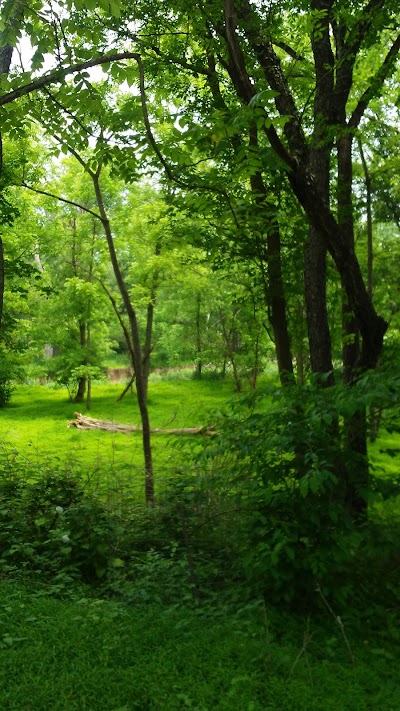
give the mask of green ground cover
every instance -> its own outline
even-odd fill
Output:
[[[189,708],[199,711],[399,711],[400,702],[398,609],[386,600],[398,600],[398,592],[363,605],[343,604],[311,614],[291,614],[264,601],[242,581],[229,576],[229,562],[223,574],[214,571],[209,557],[204,561],[200,550],[196,554],[196,573],[204,583],[203,597],[194,597],[187,551],[175,552],[170,539],[166,539],[167,555],[161,550],[112,551],[117,566],[115,579],[86,585],[62,572],[43,586],[38,560],[27,576],[7,556],[0,574],[0,709],[6,711],[172,711]],[[143,497],[143,472],[140,436],[70,429],[65,426],[76,408],[64,391],[45,386],[19,386],[8,408],[0,411],[0,423],[4,453],[10,462],[32,462],[35,473],[75,463],[84,480],[111,490],[117,483],[120,493],[129,487],[139,502]],[[150,384],[149,405],[154,427],[205,425],[234,396],[231,382],[156,380]],[[135,425],[140,421],[134,396],[116,403],[122,385],[100,384],[94,387],[91,416]],[[176,476],[188,466],[183,454],[166,436],[153,437],[158,491],[163,487],[163,477]],[[383,450],[397,447],[396,436],[384,432],[372,449],[374,459],[384,475],[387,466],[396,467],[396,459]],[[85,546],[87,532],[76,520],[73,533]],[[17,539],[23,524],[13,518]],[[40,534],[40,514],[35,522]],[[97,545],[94,533],[90,545]],[[7,531],[2,531],[6,547]],[[138,542],[134,529],[130,534]]]
[[[69,466],[81,467],[84,475],[94,479],[95,486],[101,480],[103,486],[134,486],[140,499],[143,495],[142,488],[143,458],[141,446],[141,435],[134,433],[129,435],[100,431],[81,431],[67,425],[77,410],[94,418],[109,420],[125,424],[140,424],[140,416],[135,395],[127,394],[121,402],[116,402],[123,389],[123,383],[94,384],[91,410],[87,413],[85,404],[77,405],[70,401],[66,389],[37,385],[21,385],[17,387],[7,408],[0,409],[0,446],[6,451],[37,464],[46,460],[58,466],[65,462]],[[235,396],[231,382],[215,380],[185,380],[157,378],[149,383],[149,408],[152,427],[184,427],[206,425]],[[393,455],[399,447],[399,436],[382,431],[377,442],[370,446],[371,460],[379,476],[395,476],[399,474],[398,458]],[[161,435],[153,436],[153,445],[155,468],[159,486],[179,465],[179,449],[171,446],[176,439]]]
[[[357,711],[395,711],[399,710],[400,680],[397,673],[400,656],[387,642],[388,629],[375,629],[370,620],[357,635],[349,626],[348,639],[355,660],[353,664],[339,629],[333,620],[310,620],[280,615],[260,604],[193,606],[184,602],[178,606],[134,606],[80,595],[70,600],[48,599],[39,586],[34,590],[2,580],[0,584],[0,650],[0,706],[3,711],[147,711],[176,711],[189,708],[199,711]]]

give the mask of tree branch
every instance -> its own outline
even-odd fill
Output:
[[[81,72],[92,67],[107,63],[129,59],[133,59],[137,61],[140,56],[138,53],[128,52],[112,53],[70,66],[63,69],[57,69],[35,80],[12,91],[7,93],[0,97],[0,106],[6,105],[21,97],[43,88],[54,83],[61,83],[69,75]]]
[[[371,26],[373,18],[378,10],[385,4],[384,0],[371,0],[361,12],[360,19],[348,36],[348,40],[345,44],[344,49],[346,55],[350,55],[355,57],[359,50],[363,40]]]
[[[226,31],[225,35],[229,53],[230,59],[228,70],[239,97],[248,104],[257,92],[250,79],[246,69],[244,57],[236,33],[236,16],[234,4],[234,0],[225,0],[224,8],[226,27]],[[273,149],[280,159],[290,168],[295,168],[296,164],[294,159],[287,150],[277,133],[275,128],[272,123],[264,126],[264,131]],[[257,50],[261,49],[257,42],[251,43],[251,39],[256,40],[251,30],[249,39],[263,69],[265,69],[260,60]],[[291,102],[291,110],[285,111],[280,111],[281,115],[292,116],[296,111],[292,97]],[[274,53],[271,45],[270,49],[275,57],[280,69],[279,60]],[[267,76],[271,88],[275,88]],[[283,76],[281,71],[283,81],[286,81]],[[265,112],[268,119],[267,112]]]
[[[400,33],[393,43],[384,61],[371,80],[369,86],[359,100],[357,105],[350,118],[348,124],[351,129],[357,128],[370,102],[378,93],[393,68],[395,60],[400,50]]]
[[[22,181],[18,186],[23,187],[33,192],[49,197],[78,208],[87,213],[102,221],[101,216],[95,212],[81,204],[67,199],[49,192],[31,186]]]

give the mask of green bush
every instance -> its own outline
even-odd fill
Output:
[[[371,558],[369,520],[356,520],[346,498],[347,481],[363,463],[361,457],[349,450],[344,421],[367,408],[371,402],[387,406],[394,415],[397,407],[397,388],[384,375],[368,374],[351,389],[342,385],[326,388],[310,385],[270,391],[249,396],[232,405],[232,411],[217,424],[221,434],[219,438],[207,442],[197,461],[199,467],[210,470],[208,488],[225,500],[225,507],[237,512],[229,534],[236,559],[253,588],[266,596],[269,601],[283,601],[296,607],[311,607],[317,602],[319,590],[330,599],[344,604],[355,592],[360,581],[358,573],[363,567],[363,561]],[[360,491],[360,496],[375,497],[382,489],[371,474],[369,491]]]
[[[116,526],[100,503],[94,498],[85,494],[78,480],[65,476],[47,474],[33,483],[18,478],[18,473],[10,471],[10,465],[3,467],[3,476],[0,486],[0,568],[6,571],[25,570],[55,580],[81,579],[88,583],[104,578],[112,561]]]
[[[0,409],[6,406],[10,399],[12,394],[13,388],[11,381],[5,378],[0,378]]]

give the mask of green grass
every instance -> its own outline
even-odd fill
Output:
[[[146,606],[132,607],[122,603],[86,598],[64,601],[43,596],[44,590],[24,588],[12,582],[1,581],[0,586],[0,708],[4,711],[144,711],[148,710],[171,711],[190,708],[199,711],[370,711],[398,711],[400,695],[399,653],[388,645],[386,630],[381,630],[375,640],[367,626],[358,638],[349,632],[349,639],[357,664],[352,664],[337,626],[328,620],[322,622],[280,615],[258,604],[229,606],[195,607],[184,603],[178,607]],[[304,632],[311,635],[304,649]]]
[[[119,403],[117,399],[123,388],[123,384],[99,384],[94,386],[91,411],[87,413],[85,405],[71,402],[65,389],[56,389],[45,386],[18,386],[8,407],[0,411],[0,430],[3,447],[18,452],[17,457],[38,463],[48,459],[59,464],[65,462],[80,467],[88,476],[103,480],[103,485],[114,486],[118,480],[123,486],[128,481],[136,485],[140,497],[143,483],[143,462],[141,434],[125,434],[106,432],[97,430],[85,431],[67,427],[67,422],[74,419],[74,412],[78,410],[98,419],[105,419],[126,424],[140,424],[140,418],[136,397],[129,394]],[[180,382],[168,381],[150,382],[149,387],[149,408],[152,427],[178,427],[204,425],[209,422],[211,412],[223,406],[224,402],[233,396],[231,383],[189,380]],[[179,462],[178,448],[172,446],[173,438],[162,435],[153,436],[153,445],[155,469],[159,484]]]
[[[308,618],[300,615],[291,615],[249,599],[240,589],[207,591],[214,603],[193,604],[188,591],[185,557],[178,560],[186,571],[181,580],[178,568],[151,567],[151,556],[140,572],[130,576],[126,570],[126,583],[115,589],[119,600],[97,599],[93,591],[68,581],[54,591],[70,595],[67,600],[51,598],[48,589],[26,576],[22,582],[0,576],[0,711],[173,711],[187,708],[203,711],[400,711],[398,611],[371,602],[370,610],[334,609],[341,616],[355,661],[353,665],[340,628],[331,614]],[[42,386],[22,386],[17,389],[9,407],[0,411],[0,425],[4,446],[10,459],[42,463],[46,457],[58,462],[78,460],[82,476],[95,477],[94,486],[101,484],[111,489],[117,483],[122,491],[134,479],[139,501],[143,492],[143,471],[140,436],[67,429],[66,424],[78,407],[69,401],[65,391]],[[231,384],[218,381],[160,381],[150,383],[149,406],[153,426],[184,426],[206,424],[212,411],[220,409],[233,395]],[[115,402],[123,386],[110,384],[94,386],[91,416],[126,423],[140,422],[135,397],[128,396],[120,403]],[[182,467],[181,453],[166,436],[153,437],[158,488],[167,472]],[[386,433],[372,449],[374,457],[384,467],[394,461],[379,449],[398,446]],[[167,591],[164,596],[150,593],[156,589]],[[168,598],[168,584],[173,592]]]
[[[28,385],[17,387],[7,408],[0,410],[0,447],[18,452],[16,456],[34,463],[41,463],[47,459],[59,465],[65,462],[69,466],[80,467],[84,475],[97,481],[102,480],[103,486],[135,486],[138,496],[142,498],[143,464],[141,435],[135,433],[128,435],[97,431],[83,431],[67,427],[67,422],[74,419],[74,412],[78,410],[93,417],[128,424],[140,424],[140,417],[135,395],[127,394],[121,403],[116,401],[123,389],[123,384],[94,384],[91,410],[87,413],[85,404],[77,405],[70,401],[66,389]],[[208,423],[213,412],[222,408],[234,395],[231,381],[161,379],[157,376],[149,385],[149,408],[152,427],[178,427],[204,425]],[[174,445],[176,437],[158,435],[153,437],[153,451],[157,484],[162,487],[163,479],[181,464],[179,451]],[[398,458],[389,456],[385,449],[396,450],[399,446],[399,436],[381,432],[378,441],[370,447],[371,460],[379,476],[399,476]]]

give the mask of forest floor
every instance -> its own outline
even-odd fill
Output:
[[[50,598],[40,584],[29,586],[3,580],[0,584],[0,708],[5,711],[176,711],[183,709],[210,711],[396,711],[400,708],[399,649],[390,637],[393,618],[384,628],[362,624],[355,613],[344,617],[354,662],[350,659],[346,645],[334,620],[306,618],[284,614],[257,601],[245,604],[219,601],[207,606],[193,606],[186,602],[165,607],[157,602],[140,605],[97,598],[78,589],[70,591],[70,599]]]
[[[0,709],[6,711],[172,711],[191,708],[200,711],[400,711],[400,655],[399,610],[379,607],[372,600],[369,610],[349,607],[317,614],[287,613],[257,596],[252,597],[241,583],[229,590],[217,590],[201,602],[182,592],[180,579],[155,556],[149,557],[142,577],[121,595],[105,596],[94,587],[76,582],[53,593],[37,577],[31,579],[15,574],[0,573]],[[18,386],[9,407],[0,412],[4,458],[38,464],[45,470],[57,465],[75,468],[93,489],[101,482],[105,491],[129,485],[142,501],[143,476],[140,435],[67,429],[67,422],[79,408],[68,400],[66,391],[44,386]],[[149,403],[152,423],[155,427],[207,425],[233,395],[231,383],[215,381],[159,381],[151,383]],[[139,418],[135,398],[128,395],[121,403],[116,402],[122,385],[102,384],[94,387],[91,416],[128,424],[138,424]],[[185,465],[182,451],[163,436],[153,438],[158,487]],[[385,434],[374,447],[375,462],[383,468],[394,464],[382,450],[397,443]],[[171,590],[170,600],[156,593],[164,579]]]

